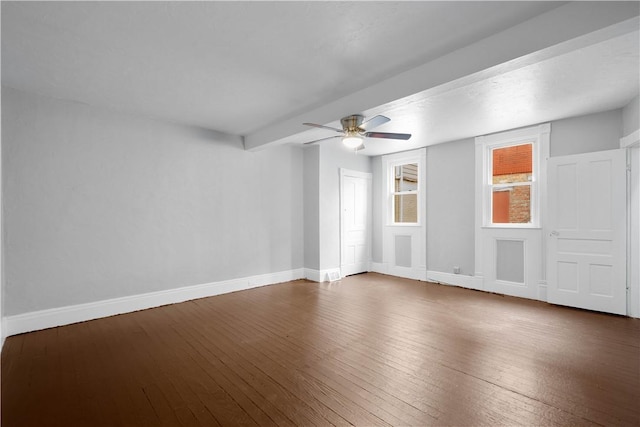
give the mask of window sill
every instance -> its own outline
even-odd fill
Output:
[[[485,225],[480,228],[487,229],[505,229],[526,230],[542,230],[542,227],[538,225],[524,225],[516,224],[512,225],[506,224],[503,224],[499,225]]]

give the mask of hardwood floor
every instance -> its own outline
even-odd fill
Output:
[[[70,426],[365,425],[640,425],[640,320],[553,306],[549,304],[369,273],[350,277],[334,284],[296,281],[16,336],[7,338],[2,354],[2,426]]]

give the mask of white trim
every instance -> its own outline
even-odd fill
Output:
[[[474,220],[475,232],[475,257],[474,276],[483,282],[480,289],[527,298],[535,299],[540,297],[541,291],[538,286],[539,282],[546,280],[546,249],[542,238],[546,225],[547,176],[546,171],[549,152],[551,124],[546,123],[479,137],[475,138],[475,216]],[[492,224],[489,180],[490,150],[494,148],[522,144],[520,143],[533,142],[534,181],[531,187],[531,207],[532,215],[530,224]],[[526,289],[519,285],[512,285],[496,279],[496,255],[493,240],[498,237],[504,239],[530,240],[530,246],[525,253],[525,277]]]
[[[424,192],[426,175],[426,151],[423,147],[415,150],[407,151],[383,156],[383,173],[385,177],[386,185],[383,185],[384,194],[383,203],[385,210],[385,217],[384,222],[386,226],[405,226],[420,227],[425,226],[426,210],[424,204],[426,196]],[[393,196],[401,192],[394,192],[395,172],[393,175],[389,173],[389,169],[409,163],[416,163],[418,166],[418,177],[417,190],[405,193],[408,194],[417,194],[417,223],[398,223],[394,222],[394,213]]]
[[[480,277],[458,274],[449,273],[434,271],[427,271],[427,281],[442,284],[456,286],[478,290],[483,290],[482,278]]]
[[[370,271],[372,272],[404,278],[411,279],[419,281],[429,281],[427,269],[423,267],[411,268],[399,267],[395,267],[393,274],[389,270],[389,264],[384,262],[383,263],[371,262],[370,265]]]
[[[71,324],[126,313],[207,297],[238,291],[304,278],[304,268],[253,276],[242,278],[166,290],[88,303],[50,309],[8,316],[4,319],[6,336]]]
[[[373,197],[373,174],[369,172],[364,172],[341,168],[340,169],[339,185],[340,199],[340,204],[339,208],[340,216],[340,268],[338,272],[339,277],[343,277],[342,272],[346,270],[344,257],[346,241],[345,232],[345,219],[344,183],[345,177],[351,177],[367,180],[367,201],[366,199],[367,209],[366,229],[367,237],[367,255],[366,263],[369,264],[372,257],[373,235],[372,237],[373,221],[372,217]]]
[[[344,168],[340,168],[340,175],[343,176],[349,176],[366,179],[372,179],[372,173],[368,172],[363,172]]]
[[[490,292],[484,289],[483,284],[483,277],[449,273],[436,271],[427,271],[427,281],[445,285],[461,287],[476,290]],[[546,281],[540,281],[538,284],[538,289],[537,300],[547,302],[547,285]]]
[[[628,148],[636,146],[640,146],[640,129],[637,130],[624,137],[620,139],[620,147],[623,148]]]
[[[333,268],[325,269],[321,270],[317,270],[308,268],[304,268],[304,278],[311,281],[320,283],[329,281],[329,274],[333,272],[337,272],[341,278],[343,277],[340,268],[337,267]]]
[[[322,282],[322,277],[323,277],[322,273],[318,270],[308,268],[304,268],[304,275],[305,279],[316,282]],[[324,277],[326,277],[326,274],[324,274]]]
[[[393,274],[389,272],[389,268],[388,263],[384,263],[370,262],[370,271],[381,274],[390,275],[396,277],[406,278],[415,280],[420,281],[429,281],[427,272],[425,268],[402,268],[396,267]]]
[[[620,147],[626,151],[626,162],[627,172],[626,181],[627,185],[626,192],[627,215],[626,232],[626,261],[627,315],[631,317],[640,318],[640,279],[639,275],[640,255],[640,187],[640,138],[640,129],[639,129],[620,139]]]
[[[370,271],[382,274],[388,274],[388,267],[387,263],[370,262]]]
[[[541,301],[546,302],[548,301],[547,292],[547,281],[545,280],[541,280],[538,284],[538,300]]]
[[[411,279],[419,281],[427,281],[427,272],[426,268],[422,266],[416,267],[403,267],[395,266],[393,273],[386,273],[397,277]]]
[[[482,209],[479,213],[476,208],[476,213],[481,215],[480,219],[482,228],[539,228],[542,221],[541,214],[541,202],[544,196],[539,189],[544,188],[545,165],[547,150],[549,143],[550,123],[537,125],[475,138],[475,143],[477,148],[476,153],[480,155],[476,157],[476,180],[480,179],[481,205],[476,207]],[[491,154],[493,149],[509,147],[528,143],[532,143],[533,181],[529,183],[530,189],[530,205],[531,221],[527,224],[493,224],[492,219],[491,204],[493,184],[489,184],[490,169],[492,165],[492,159]]]
[[[386,266],[386,274],[418,280],[426,281],[427,238],[426,213],[426,175],[427,155],[426,148],[419,149],[382,156],[382,165],[383,183],[381,187],[383,212],[384,216],[381,230],[382,234],[383,262]],[[393,178],[389,172],[393,166],[407,163],[417,163],[419,176],[418,181],[418,224],[396,224],[392,222],[393,215],[391,199],[391,190],[393,186]],[[411,236],[411,258],[411,268],[397,266],[395,260],[395,238],[398,234]]]
[[[640,281],[637,276],[637,264],[640,259],[637,252],[639,246],[640,234],[638,231],[640,227],[637,213],[640,209],[638,201],[638,189],[636,188],[634,193],[634,185],[639,185],[632,180],[639,175],[637,169],[640,164],[640,156],[637,154],[640,149],[640,129],[637,130],[620,139],[620,147],[627,150],[627,222],[627,228],[626,232],[627,244],[626,248],[627,276],[627,314],[631,317],[640,318]]]
[[[2,350],[7,335],[5,323],[5,319],[3,315],[4,310],[4,306],[3,302],[4,298],[5,281],[4,274],[4,251],[3,249],[5,240],[4,237],[4,230],[3,201],[2,168],[2,145],[0,141],[0,351]],[[1,106],[0,108],[0,115],[1,113]]]

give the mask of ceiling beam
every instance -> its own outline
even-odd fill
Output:
[[[639,24],[640,7],[637,2],[571,2],[436,59],[356,92],[266,127],[244,136],[244,148],[253,151],[289,142],[302,142],[302,133],[309,130],[301,123],[310,122],[325,124],[338,120],[344,116],[361,112],[429,89],[435,94],[525,66],[636,30]]]

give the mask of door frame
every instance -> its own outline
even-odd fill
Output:
[[[382,229],[382,254],[383,258],[382,273],[422,281],[427,281],[427,251],[426,198],[426,148],[419,149],[391,154],[382,156],[382,177],[383,181],[381,198],[383,210]],[[391,169],[395,166],[408,163],[418,163],[418,190],[417,194],[418,216],[416,224],[393,224],[392,193],[394,176],[392,176]],[[395,236],[409,236],[411,240],[411,267],[396,266]]]
[[[640,318],[640,129],[637,130],[620,139],[620,147],[626,150],[627,154],[627,314],[633,317]]]
[[[345,177],[350,177],[363,179],[367,180],[367,195],[366,199],[367,209],[366,231],[367,237],[367,271],[371,271],[372,247],[372,197],[372,173],[352,170],[344,168],[340,168],[340,183],[339,187],[340,195],[340,255],[340,277],[344,277],[343,267],[344,265],[345,247],[346,241],[345,233],[346,231],[344,209],[345,205],[344,196],[344,187]]]

